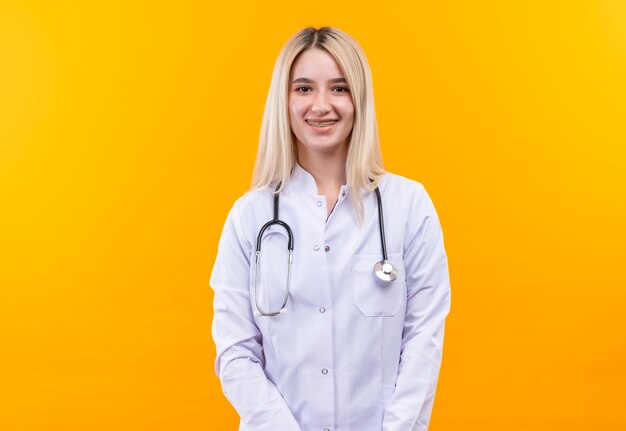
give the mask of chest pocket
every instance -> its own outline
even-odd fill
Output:
[[[379,279],[374,272],[374,265],[383,258],[379,255],[352,255],[351,283],[353,292],[353,299],[356,306],[365,316],[393,316],[397,314],[406,299],[406,290],[405,269],[402,253],[388,255],[388,260],[398,269],[398,277],[393,281],[384,281]]]

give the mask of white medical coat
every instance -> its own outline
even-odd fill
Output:
[[[286,313],[271,317],[255,316],[254,282],[256,241],[260,228],[273,217],[273,196],[270,189],[248,192],[236,201],[226,220],[210,282],[214,292],[214,316],[212,329],[217,351],[216,368],[224,393],[241,417],[239,431],[422,431],[428,428],[441,362],[445,319],[450,310],[450,289],[447,259],[439,220],[431,199],[420,183],[387,172],[378,185],[382,196],[388,258],[398,269],[397,280],[383,283],[374,275],[374,264],[382,259],[377,204],[374,192],[364,192],[364,224],[359,229],[348,197],[351,191],[343,185],[332,213],[327,217],[326,197],[318,195],[314,177],[296,163],[288,184],[280,195],[279,218],[290,225],[294,236],[292,281]],[[287,275],[287,234],[281,227],[271,227],[263,236],[259,299],[265,310],[277,311],[282,303]]]

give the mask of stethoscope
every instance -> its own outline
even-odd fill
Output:
[[[280,182],[274,192],[274,215],[273,219],[264,224],[260,230],[257,238],[256,251],[255,292],[255,302],[257,310],[254,314],[257,316],[274,316],[285,313],[287,310],[286,306],[289,294],[291,282],[291,273],[293,258],[293,234],[289,225],[278,218],[279,206],[279,194],[277,191],[280,186]],[[261,306],[259,302],[258,287],[258,275],[260,272],[260,262],[262,238],[266,229],[274,225],[282,226],[287,232],[288,236],[288,261],[287,282],[282,305],[278,311],[265,311]],[[383,260],[378,262],[374,266],[374,272],[379,279],[386,282],[394,281],[398,275],[398,270],[387,258],[386,242],[384,230],[384,224],[382,202],[381,194],[377,186],[374,190],[376,195],[378,207],[379,228],[381,241]]]

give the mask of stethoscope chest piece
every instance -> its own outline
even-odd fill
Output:
[[[374,267],[374,272],[378,278],[384,281],[392,281],[396,279],[398,275],[398,271],[388,260],[384,260],[376,263]]]

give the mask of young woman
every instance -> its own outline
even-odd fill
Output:
[[[441,228],[433,203],[421,183],[384,171],[379,145],[369,65],[359,45],[347,34],[333,27],[306,28],[287,41],[275,65],[264,116],[252,189],[234,203],[225,224],[211,278],[214,297],[213,335],[217,349],[216,370],[226,396],[241,416],[240,431],[404,431],[427,430],[442,357],[444,322],[450,307],[449,273]]]

